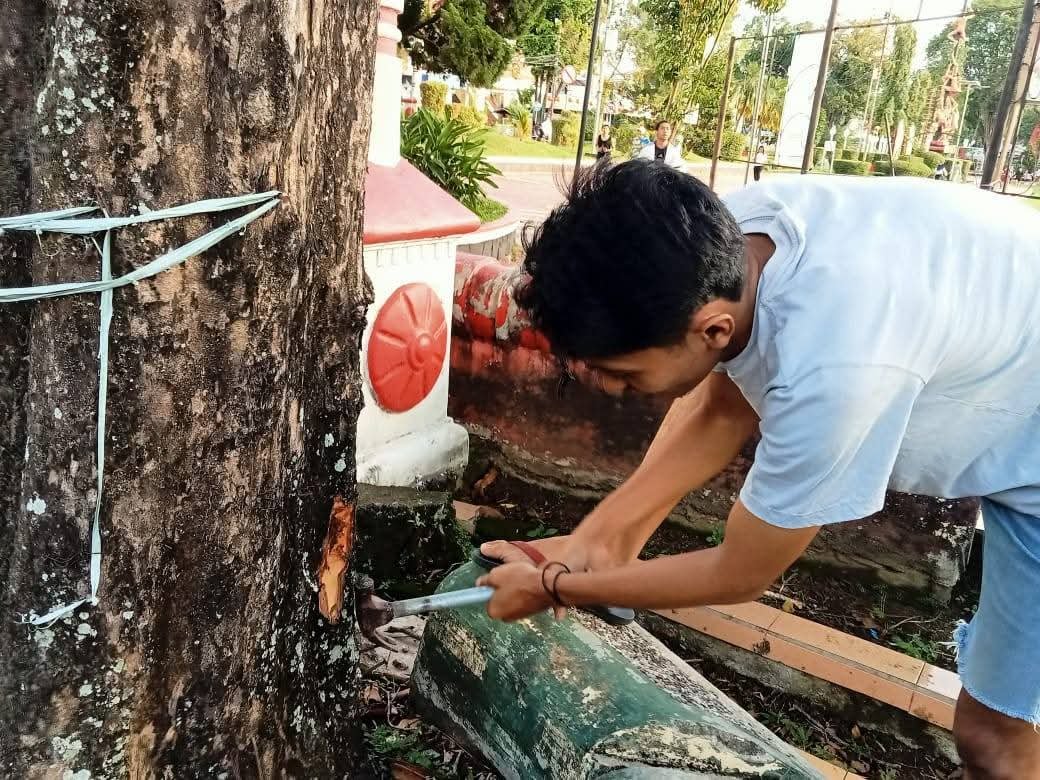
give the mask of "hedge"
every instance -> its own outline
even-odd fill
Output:
[[[930,151],[922,151],[920,157],[921,161],[933,170],[937,166],[945,160],[945,156],[941,153]]]
[[[473,107],[460,104],[451,104],[449,107],[450,117],[457,119],[467,126],[475,129],[479,129],[487,127],[486,114]]]
[[[866,161],[852,160],[835,160],[833,170],[835,174],[856,175],[868,175],[870,172],[871,163]]]
[[[552,136],[551,143],[557,146],[572,147],[576,147],[580,127],[578,116],[571,113],[564,113],[560,117],[552,119]]]
[[[931,177],[933,173],[932,169],[920,161],[916,161],[912,158],[897,160],[895,164],[895,176],[903,176],[922,177],[927,178]],[[886,161],[884,162],[880,161],[874,165],[876,172],[882,175],[889,175],[891,170],[890,164]]]

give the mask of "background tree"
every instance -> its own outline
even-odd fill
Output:
[[[647,71],[642,80],[654,89],[643,92],[654,100],[653,108],[663,117],[676,124],[698,101],[701,83],[707,71],[706,65],[715,51],[706,49],[710,42],[717,43],[727,37],[738,3],[734,0],[710,0],[694,3],[677,0],[641,0],[639,7],[646,24],[646,33],[638,59],[641,69]],[[751,0],[751,5],[761,10],[775,13],[783,7],[785,0]]]
[[[830,66],[823,101],[829,121],[841,131],[845,129],[853,119],[862,118],[866,109],[875,67],[880,60],[884,39],[883,28],[859,28],[835,33]]]
[[[354,495],[355,426],[361,400],[359,348],[367,296],[360,259],[376,4],[364,0],[332,0],[313,6],[204,0],[149,4],[128,0],[8,0],[0,29],[1,215],[95,203],[116,214],[277,187],[285,196],[278,209],[187,264],[115,291],[102,521],[104,547],[99,601],[46,628],[33,629],[16,621],[83,597],[87,583],[89,524],[94,505],[99,310],[97,295],[73,296],[0,308],[0,758],[3,777],[352,777],[359,736],[354,716],[356,661],[352,619],[331,626],[316,610],[315,569],[336,497],[344,520]],[[98,253],[86,236],[37,237],[9,233],[0,237],[0,286],[98,278]],[[113,273],[117,276],[227,220],[227,215],[207,215],[122,229],[114,240]]]
[[[985,146],[991,134],[996,107],[1010,63],[1011,52],[1023,4],[1022,0],[974,0],[971,7],[975,14],[968,18],[965,29],[967,41],[960,54],[965,79],[979,82],[979,86],[972,88],[966,109],[962,138],[970,138]],[[953,44],[948,38],[951,24],[929,42],[926,52],[934,82],[938,85],[949,61]]]
[[[886,54],[880,77],[876,114],[881,118],[887,117],[894,131],[896,123],[906,120],[910,95],[911,79],[911,68],[917,44],[917,35],[912,25],[902,24],[894,27],[892,50]]]
[[[542,17],[547,0],[445,0],[431,5],[427,0],[406,0],[404,13],[398,18],[404,45],[416,65],[435,72],[450,72],[479,87],[490,87],[502,74],[509,65],[515,50],[513,39],[525,36],[533,24]]]

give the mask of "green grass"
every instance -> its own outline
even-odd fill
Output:
[[[493,222],[504,216],[508,211],[508,207],[504,204],[491,198],[485,197],[471,210],[480,218],[481,224],[486,223]]]
[[[506,136],[491,129],[485,136],[485,152],[487,156],[537,157],[566,159],[574,157],[574,150],[566,147],[555,146],[546,142],[539,142],[528,139]]]

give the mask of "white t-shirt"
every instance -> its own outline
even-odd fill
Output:
[[[777,245],[761,276],[751,340],[739,356],[721,365],[761,417],[761,441],[740,497],[752,513],[777,526],[802,527],[862,518],[882,508],[886,489],[948,498],[983,496],[1040,518],[1040,215],[1013,198],[921,179],[848,179],[788,176],[736,192],[724,199],[746,233],[767,233]]]
[[[681,170],[685,168],[685,163],[678,148],[670,144],[666,149],[665,154],[664,163]],[[656,143],[652,142],[642,148],[637,156],[639,158],[653,160],[655,159]]]

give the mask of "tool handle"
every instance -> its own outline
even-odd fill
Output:
[[[482,586],[458,590],[416,598],[396,601],[392,604],[394,618],[486,603],[494,593],[494,587]]]

